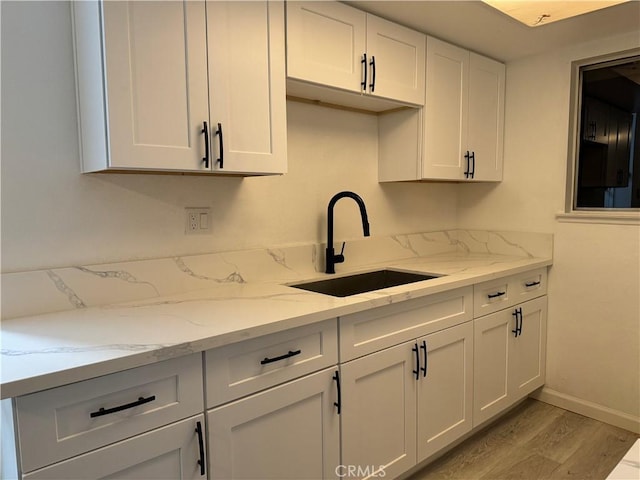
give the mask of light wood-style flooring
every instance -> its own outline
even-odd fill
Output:
[[[484,479],[520,479],[524,480],[543,479],[605,479],[633,444],[639,436],[631,432],[531,399],[527,400],[496,422],[465,441],[443,456],[411,476],[408,480],[461,479],[467,480]]]

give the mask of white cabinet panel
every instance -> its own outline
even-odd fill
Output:
[[[207,65],[205,7],[203,2],[101,2],[104,19],[104,45],[106,85],[105,99],[107,103],[110,168],[122,168],[198,170],[205,149],[201,131],[208,118],[208,98],[206,78]],[[76,9],[92,9],[94,2],[80,2],[88,5],[75,5]],[[81,38],[77,42],[87,41]]]
[[[287,2],[287,73],[289,77],[347,90],[360,91],[363,78],[363,70],[361,64],[366,48],[366,13],[337,2]]]
[[[224,173],[273,174],[286,172],[286,106],[284,25],[283,6],[281,2],[214,2],[207,2],[207,26],[209,61],[209,93],[211,105],[211,167],[213,172]],[[222,128],[222,143],[218,132],[218,123]]]
[[[470,53],[469,74],[469,88],[468,149],[474,152],[475,170],[473,179],[480,181],[502,181],[503,159],[504,106],[505,88],[505,65],[474,53]]]
[[[427,43],[427,92],[425,109],[424,158],[422,165],[422,178],[460,178],[465,167],[463,163],[467,144],[468,100],[468,82],[469,52],[465,50],[429,37]]]
[[[425,35],[372,15],[367,15],[367,28],[368,78],[368,90],[370,94],[420,105],[424,105],[425,65]]]
[[[465,287],[428,296],[349,315],[340,318],[340,358],[343,362],[423,335],[471,320],[473,315],[472,287]]]
[[[175,421],[203,411],[202,362],[201,353],[187,356],[132,369],[20,397],[15,400],[18,435],[22,460],[22,471],[27,472],[84,452]]]
[[[301,81],[354,93],[363,93],[370,97],[378,97],[385,100],[379,109],[393,108],[398,105],[386,101],[417,105],[424,105],[425,63],[425,35],[421,33],[337,2],[287,2],[287,75],[290,80]],[[293,85],[293,93],[317,100],[340,102],[340,97],[329,92],[325,94],[317,88],[306,88],[298,82]],[[347,96],[344,104],[356,106],[358,102],[349,100]],[[363,107],[378,110],[373,101]]]
[[[376,468],[369,472],[373,477],[383,472],[386,477],[393,478],[415,465],[416,459],[416,402],[415,357],[412,348],[415,342],[407,342],[341,365],[342,393],[342,464]]]
[[[473,409],[473,322],[468,322],[418,339],[418,347],[424,355],[420,373],[421,379],[417,383],[418,392],[417,409],[418,438],[417,445],[417,462],[424,460],[471,430]]]
[[[271,479],[334,478],[340,461],[340,443],[339,418],[335,404],[338,399],[335,377],[336,368],[331,368],[245,398],[209,411],[208,420],[210,455],[210,479]]]
[[[205,352],[207,407],[213,407],[229,401],[313,372],[338,363],[337,339],[337,319],[313,324],[248,340],[218,348]]]
[[[547,296],[543,296],[515,306],[474,320],[474,412],[473,416],[474,426],[479,425],[543,385],[545,380],[546,350]]]
[[[547,290],[547,272],[546,268],[541,268],[535,270],[481,283],[474,286],[474,318],[501,310],[532,299],[546,294]]]
[[[30,473],[22,476],[23,480],[70,480],[74,479],[83,480],[149,480],[182,480],[206,478],[201,469],[200,443],[197,431],[197,423],[204,430],[204,415],[199,415],[120,442],[73,458]]]

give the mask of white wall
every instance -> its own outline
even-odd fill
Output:
[[[637,422],[640,415],[640,228],[636,225],[582,224],[557,222],[555,214],[564,210],[568,138],[570,83],[570,66],[572,61],[636,47],[640,44],[640,37],[636,34],[617,37],[512,62],[507,65],[504,182],[498,185],[467,185],[459,190],[459,227],[550,232],[555,234],[553,266],[550,275],[547,372],[547,387],[568,398],[576,406],[582,404],[582,411],[598,409]]]
[[[367,204],[372,236],[456,228],[456,187],[452,185],[378,185],[377,180],[377,117],[288,102],[289,173],[283,177],[233,178],[152,175],[80,174],[76,130],[76,108],[69,5],[64,2],[2,2],[2,272],[7,272],[63,266],[243,249],[254,247],[325,241],[327,203],[333,194],[345,188],[359,193]],[[336,240],[363,236],[356,203],[342,199],[336,206]],[[211,206],[214,234],[205,236],[184,236],[184,209],[188,206]]]

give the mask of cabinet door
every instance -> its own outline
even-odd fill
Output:
[[[422,178],[463,180],[466,164],[465,155],[467,146],[468,86],[469,52],[431,37],[427,37],[426,94],[424,113],[425,117],[425,126]]]
[[[366,13],[337,2],[287,2],[287,73],[288,77],[356,92],[364,91],[362,85],[364,72],[362,62],[365,51],[366,31]]]
[[[473,375],[474,387],[474,400],[473,423],[474,427],[480,424],[506,408],[511,403],[508,395],[509,367],[508,348],[513,335],[512,331],[516,328],[516,318],[512,314],[515,309],[506,309],[474,320],[474,371]]]
[[[334,478],[340,458],[339,418],[334,404],[337,400],[336,383],[333,377],[337,369],[331,368],[262,392],[209,411],[208,420],[210,455],[210,479],[277,479]]]
[[[473,375],[473,322],[468,322],[418,339],[421,357],[420,381],[416,383],[418,390],[417,409],[418,429],[417,462],[424,460],[472,429]]]
[[[470,52],[469,75],[469,101],[468,144],[467,149],[473,153],[475,161],[473,179],[481,181],[502,181],[503,155],[504,107],[505,85],[505,66],[501,63]]]
[[[207,21],[209,64],[209,90],[211,110],[211,165],[214,172],[226,173],[277,174],[286,172],[286,99],[285,82],[284,7],[282,2],[213,2],[207,2]]]
[[[204,478],[199,462],[201,459],[200,446],[204,447],[204,416],[200,415],[125,440],[32,472],[22,476],[23,480],[57,479],[78,480],[101,479],[137,480],[150,479],[158,480],[197,479]],[[196,429],[199,423],[203,436],[199,437]]]
[[[104,40],[106,79],[108,165],[110,169],[201,170],[205,168],[202,159],[205,154],[202,122],[209,120],[207,84],[206,22],[204,1],[132,2],[103,2]],[[86,4],[79,9],[90,9],[92,1]],[[85,163],[85,169],[91,170],[92,166]],[[79,69],[79,77],[87,73]],[[83,38],[77,38],[77,42],[82,43]],[[83,105],[79,105],[82,116]]]
[[[512,334],[509,338],[509,379],[510,395],[514,401],[522,398],[544,384],[546,364],[546,329],[547,307],[547,297],[545,296],[520,304],[517,308],[521,309],[522,315],[518,337]]]
[[[383,475],[388,478],[394,478],[413,466],[416,461],[416,376],[413,372],[416,368],[416,355],[411,349],[416,346],[415,342],[408,342],[346,363],[341,366],[342,394],[342,465],[360,467],[360,471],[356,471],[358,477],[378,477]]]
[[[366,41],[368,69],[366,89],[370,94],[423,106],[425,97],[425,59],[426,35],[372,15],[367,14],[367,43]]]

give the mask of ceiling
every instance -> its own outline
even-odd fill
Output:
[[[426,1],[349,1],[345,2],[369,12],[434,36],[449,42],[504,62],[570,45],[594,40],[628,32],[636,32],[640,38],[640,0],[635,0],[534,28],[526,26],[481,1],[443,1],[430,0]]]

